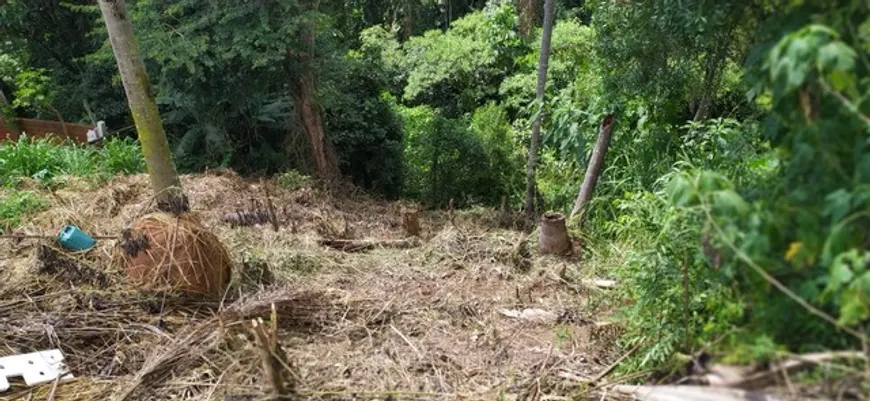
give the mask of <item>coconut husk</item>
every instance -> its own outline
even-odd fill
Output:
[[[132,226],[123,232],[122,238],[115,250],[115,255],[124,267],[128,279],[147,290],[171,290],[220,296],[227,289],[232,273],[232,260],[227,250],[216,236],[205,229],[195,217],[189,214],[178,216],[162,213],[156,213],[145,216],[134,222]]]

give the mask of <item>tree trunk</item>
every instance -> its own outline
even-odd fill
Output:
[[[544,7],[544,18],[541,48],[538,66],[538,72],[536,92],[536,103],[540,110],[533,122],[531,139],[528,154],[527,177],[527,181],[525,205],[525,213],[530,219],[534,219],[535,211],[534,205],[536,181],[536,173],[538,150],[541,141],[540,133],[543,111],[543,106],[546,84],[551,39],[553,27],[555,0],[546,0]]]
[[[581,211],[590,200],[598,179],[603,168],[606,154],[608,150],[613,128],[614,122],[612,115],[607,115],[602,121],[599,130],[597,141],[589,162],[581,188],[571,213],[572,217]]]
[[[697,122],[706,120],[709,116],[710,108],[712,104],[712,99],[715,94],[715,90],[718,84],[718,79],[720,75],[718,71],[722,68],[721,64],[724,59],[722,52],[714,50],[708,50],[706,57],[704,78],[701,83],[700,92],[695,106],[693,121]]]
[[[314,48],[314,35],[311,28],[303,28],[302,34],[302,41],[307,49],[297,56],[301,70],[297,70],[291,86],[292,93],[302,126],[308,136],[318,176],[328,181],[338,178],[339,172],[336,158],[326,138],[320,108],[316,102],[317,88],[317,81],[315,73],[310,64]]]
[[[152,93],[150,84],[134,33],[132,25],[123,0],[98,0],[107,28],[110,41],[118,66],[145,159],[158,208],[164,212],[179,213],[189,210],[189,203],[182,189],[174,163],[172,159],[169,146],[161,119]]]
[[[538,7],[541,1],[537,0],[517,0],[517,7],[519,15],[519,31],[522,36],[531,36],[538,21]]]
[[[402,35],[403,39],[406,40],[413,36],[414,32],[414,13],[416,8],[413,0],[406,0],[404,4],[404,9],[403,11],[404,17]]]

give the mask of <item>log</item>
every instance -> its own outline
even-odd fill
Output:
[[[741,401],[745,400],[762,401],[779,401],[780,399],[767,394],[736,389],[724,388],[716,388],[700,386],[677,386],[673,385],[653,386],[642,386],[618,385],[613,387],[616,391],[620,393],[633,395],[636,400],[651,401]]]
[[[388,240],[356,240],[334,239],[325,239],[319,240],[319,244],[334,249],[346,252],[360,252],[369,250],[380,247],[382,248],[407,249],[416,247],[421,244],[411,237],[410,239]]]

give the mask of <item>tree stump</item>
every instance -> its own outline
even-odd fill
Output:
[[[404,230],[408,236],[418,236],[421,234],[422,230],[419,220],[419,211],[415,209],[407,208],[403,207],[401,211],[402,223]]]
[[[546,213],[541,218],[539,246],[541,254],[549,254],[564,255],[570,252],[571,248],[571,243],[567,231],[565,216],[559,213]]]

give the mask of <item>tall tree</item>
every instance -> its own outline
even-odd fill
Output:
[[[313,25],[309,22],[303,22],[299,29],[301,48],[289,62],[297,67],[290,86],[302,126],[308,136],[317,173],[322,179],[331,180],[339,177],[340,173],[336,158],[331,145],[326,137],[322,116],[322,111],[317,99],[317,79],[313,65],[315,49],[315,31]]]
[[[525,202],[525,213],[529,218],[533,218],[535,208],[534,202],[536,190],[536,173],[538,150],[541,142],[540,131],[543,114],[543,104],[546,86],[549,57],[551,40],[554,22],[554,16],[555,0],[546,0],[544,6],[544,17],[541,47],[537,71],[536,106],[539,110],[533,122],[531,139],[528,154],[526,195]]]
[[[152,187],[160,210],[175,213],[183,212],[189,210],[189,203],[182,189],[170,151],[163,125],[152,93],[150,84],[133,29],[130,18],[123,0],[99,0],[100,9],[107,27],[109,39],[115,56],[147,165]]]

